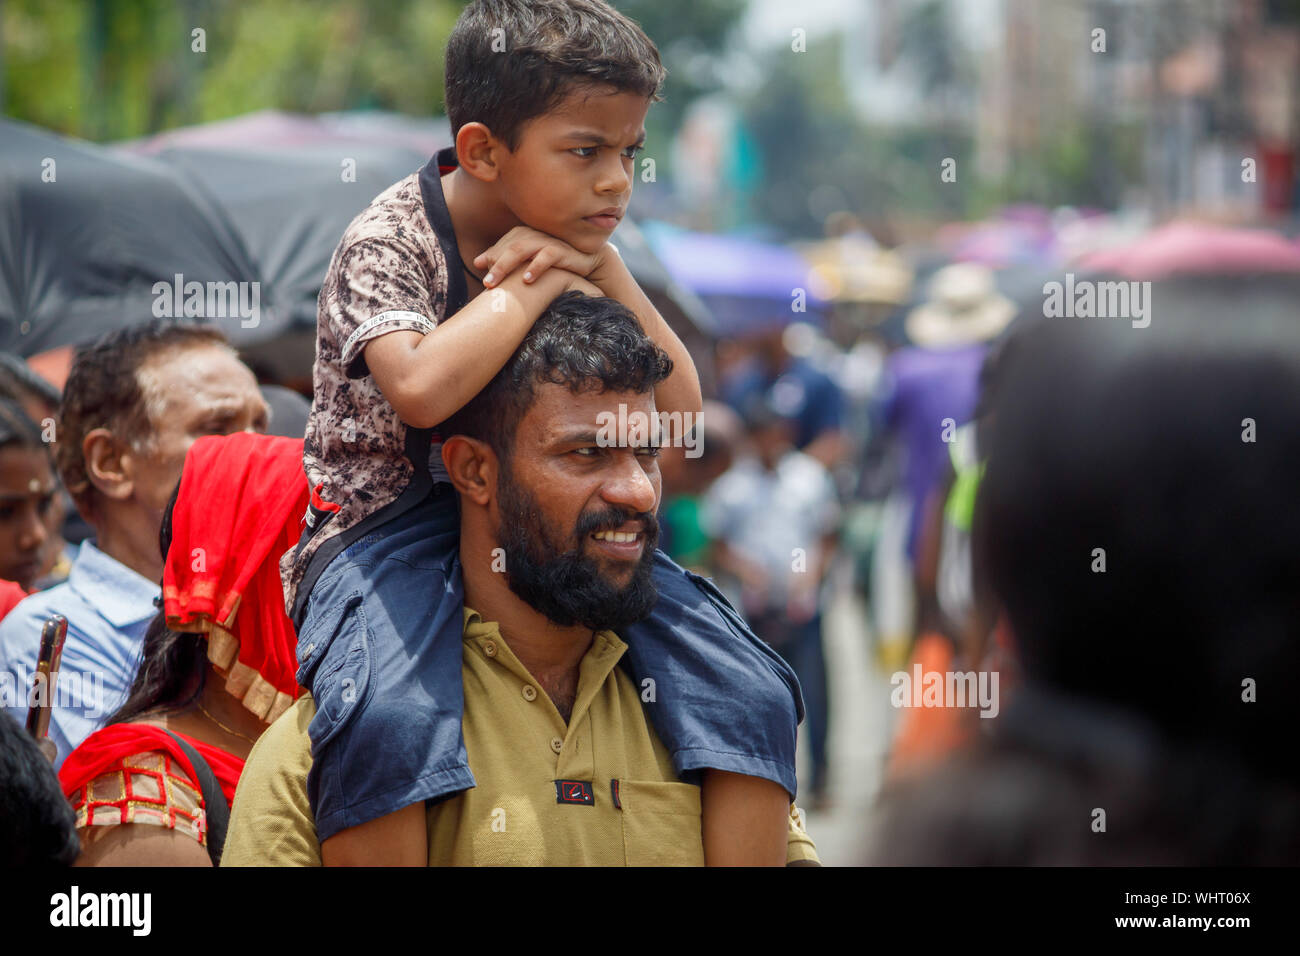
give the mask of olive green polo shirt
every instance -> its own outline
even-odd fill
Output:
[[[600,631],[580,663],[577,693],[569,724],[502,638],[497,625],[465,609],[463,668],[465,704],[462,728],[469,762],[477,786],[428,807],[429,865],[703,865],[700,788],[677,779],[668,753],[648,720],[635,683],[617,664],[627,646],[611,631]],[[263,734],[250,754],[237,788],[222,865],[320,866],[320,850],[305,787],[311,759],[307,729],[316,709],[306,694]],[[787,847],[787,862],[817,860],[816,851],[792,807]]]

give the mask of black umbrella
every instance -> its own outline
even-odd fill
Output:
[[[276,313],[274,299],[263,295],[261,276],[240,237],[221,212],[173,168],[156,161],[65,138],[22,123],[0,119],[0,347],[27,356],[60,346],[83,343],[105,332],[172,313],[213,321],[239,346],[275,335],[286,319]]]

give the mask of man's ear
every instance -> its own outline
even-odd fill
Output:
[[[442,448],[443,462],[453,484],[462,499],[486,508],[497,489],[498,462],[495,452],[484,442],[465,435],[454,435],[444,440]]]
[[[476,179],[486,182],[495,181],[500,171],[498,160],[501,152],[507,151],[504,142],[495,137],[487,126],[479,122],[472,122],[463,125],[456,135],[455,146],[460,167]]]
[[[128,447],[107,428],[97,428],[84,435],[82,449],[88,479],[100,494],[112,500],[123,501],[129,499],[134,492],[134,462]]]

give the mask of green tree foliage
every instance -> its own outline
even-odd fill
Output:
[[[447,34],[464,4],[455,0],[397,0],[381,3],[353,0],[0,0],[0,35],[3,39],[2,100],[5,114],[64,132],[95,139],[127,139],[177,125],[210,121],[266,108],[311,112],[378,106],[422,116],[441,111],[443,78],[442,51]],[[202,30],[202,53],[196,49],[195,29]]]

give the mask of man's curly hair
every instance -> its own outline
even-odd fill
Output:
[[[509,460],[517,426],[533,403],[537,384],[547,383],[567,386],[574,394],[610,391],[644,394],[669,377],[674,364],[665,351],[646,335],[634,314],[616,300],[570,291],[556,298],[536,321],[513,355],[491,381],[439,430],[445,435],[462,434],[485,441],[504,462]]]
[[[170,349],[200,345],[230,345],[220,330],[208,324],[162,319],[109,333],[77,351],[64,390],[59,412],[59,434],[56,461],[62,480],[83,516],[89,521],[94,510],[94,489],[88,477],[83,450],[84,437],[96,428],[106,428],[137,450],[148,447],[157,410],[142,384],[139,371],[150,359]]]

